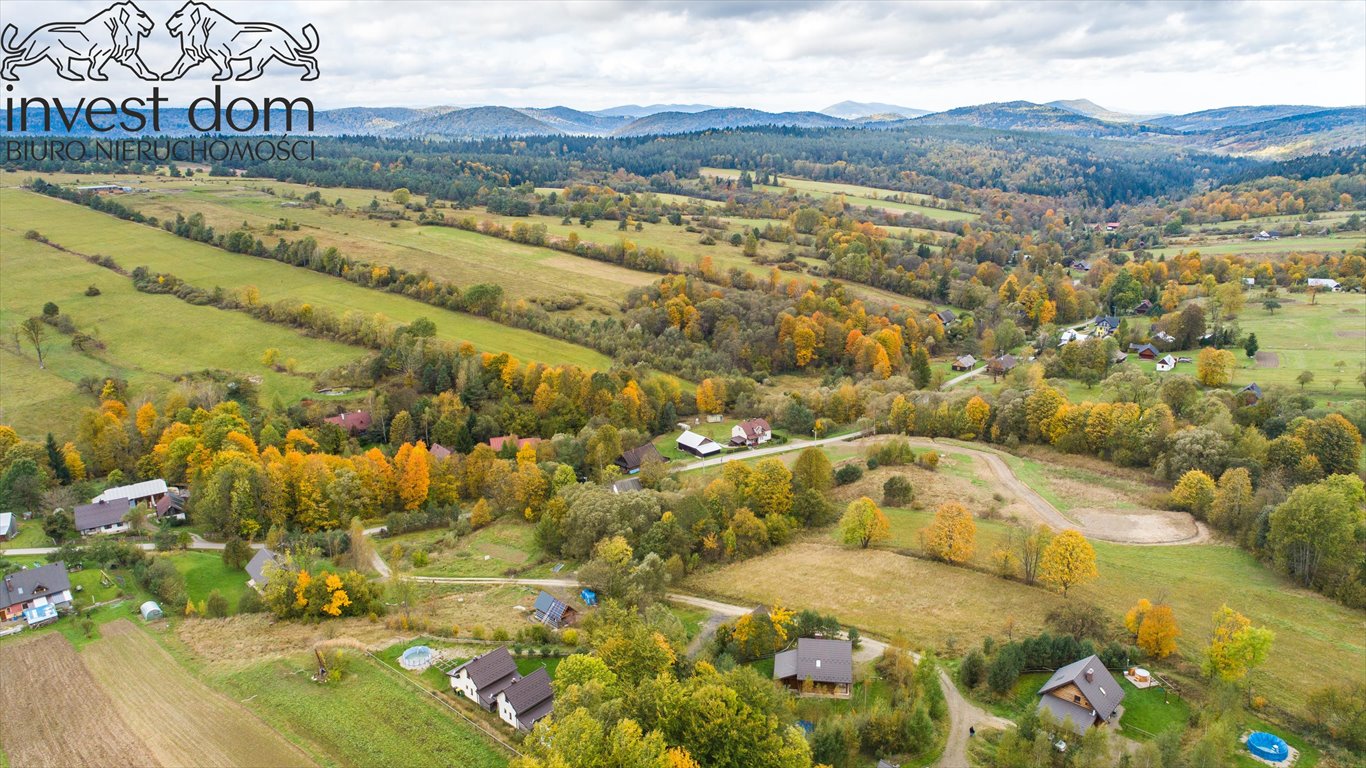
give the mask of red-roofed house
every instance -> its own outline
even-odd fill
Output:
[[[514,434],[505,436],[493,437],[489,439],[487,444],[496,452],[501,452],[505,445],[514,444],[518,450],[529,445],[534,447],[540,443],[541,439],[536,437],[520,438]]]
[[[765,419],[757,418],[743,421],[732,428],[731,445],[747,445],[752,446],[767,442],[772,438],[770,425]]]
[[[325,423],[333,424],[354,435],[368,431],[373,425],[372,415],[366,411],[353,411],[324,419]]]

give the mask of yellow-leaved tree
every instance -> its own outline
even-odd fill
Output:
[[[872,543],[884,540],[890,537],[890,523],[885,515],[869,497],[863,497],[850,503],[840,521],[841,536],[844,543],[852,545],[856,544],[862,548],[866,548]]]
[[[961,503],[949,502],[939,506],[932,523],[920,532],[922,545],[930,556],[943,561],[956,564],[967,562],[975,551],[976,526],[971,514]]]
[[[1137,635],[1137,641],[1139,648],[1152,657],[1158,659],[1166,658],[1176,651],[1176,639],[1180,633],[1172,608],[1164,603],[1151,608],[1141,621]]]
[[[1081,533],[1072,528],[1059,534],[1051,540],[1042,555],[1040,565],[1040,580],[1061,589],[1065,596],[1071,587],[1098,577],[1094,548]]]

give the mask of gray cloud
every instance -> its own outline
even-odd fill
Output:
[[[228,96],[301,95],[324,107],[500,104],[597,108],[628,102],[700,102],[778,110],[817,109],[841,99],[874,100],[938,110],[983,101],[1089,98],[1114,109],[1179,112],[1231,104],[1288,102],[1339,105],[1366,102],[1366,2],[1333,2],[838,2],[418,2],[218,0],[212,4],[240,20],[276,21],[297,34],[303,24],[314,23],[321,35],[321,80],[301,84],[298,71],[274,63],[259,82],[225,84]],[[47,63],[24,69],[14,95],[110,96],[147,91],[128,71],[111,64],[109,84],[71,84],[57,78]],[[80,20],[104,7],[105,2],[4,0],[2,21],[18,26],[21,37],[42,22]],[[182,5],[181,0],[140,0],[159,26],[143,46],[143,57],[156,71],[170,68],[179,49],[161,24]],[[161,88],[175,99],[188,100],[210,89],[206,66]]]

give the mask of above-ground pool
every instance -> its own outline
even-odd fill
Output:
[[[423,670],[432,664],[434,653],[428,646],[420,645],[407,649],[398,659],[400,666],[409,670]]]
[[[1247,748],[1252,755],[1271,762],[1280,762],[1286,760],[1290,754],[1290,748],[1284,740],[1273,734],[1265,732],[1254,732],[1249,735],[1246,744]]]

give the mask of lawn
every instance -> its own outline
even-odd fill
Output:
[[[420,693],[381,665],[353,655],[345,680],[337,684],[319,685],[308,678],[314,663],[312,654],[302,654],[221,673],[217,682],[324,766],[448,766],[452,768],[489,768],[506,765],[510,754],[492,743],[443,706]]]
[[[923,205],[936,199],[926,195],[850,184],[821,182],[780,176],[778,186],[755,187],[770,191],[781,191],[788,188],[809,194],[818,200],[838,194],[844,195],[847,202],[855,208],[870,207],[893,211],[900,213],[913,212],[942,221],[974,220],[979,214]],[[702,168],[699,172],[703,175],[727,178],[739,178],[739,170],[712,168]]]
[[[37,548],[53,546],[52,540],[47,536],[43,529],[41,520],[15,520],[18,527],[18,533],[8,541],[0,542],[0,552],[6,549],[16,549]],[[0,364],[0,368],[8,369]]]
[[[196,602],[206,599],[213,590],[217,590],[227,599],[231,614],[236,612],[242,596],[250,587],[246,584],[247,576],[244,570],[226,567],[219,552],[208,552],[186,551],[164,556],[171,560],[175,567],[185,577],[187,596]]]
[[[127,222],[69,203],[18,190],[0,189],[0,202],[22,227],[37,229],[63,245],[83,253],[99,253],[112,256],[128,270],[143,264],[153,270],[169,272],[201,288],[221,287],[234,290],[254,285],[264,301],[292,299],[333,310],[339,317],[349,310],[383,314],[396,322],[410,322],[423,316],[434,321],[438,337],[457,342],[467,341],[485,352],[506,352],[521,360],[604,369],[611,366],[607,357],[587,348],[466,314],[448,311],[396,294],[365,288],[351,282],[266,259],[231,253],[189,241],[150,227]],[[186,304],[166,297],[178,308]]]
[[[538,556],[534,526],[522,520],[505,518],[459,538],[453,546],[448,547],[441,543],[450,532],[446,529],[418,532],[375,541],[382,556],[391,561],[391,550],[395,543],[404,549],[404,560],[396,565],[416,575],[462,577],[482,576],[491,577],[503,576],[511,568],[522,568]],[[427,552],[428,564],[419,568],[412,565],[412,553],[419,549]],[[549,575],[547,566],[543,569],[532,569],[538,575]]]
[[[1310,305],[1307,293],[1280,297],[1281,309],[1269,314],[1261,307],[1260,298],[1250,293],[1246,298],[1246,305],[1238,317],[1243,333],[1256,333],[1260,351],[1274,354],[1277,359],[1275,367],[1267,367],[1247,357],[1241,349],[1233,349],[1238,367],[1234,374],[1232,386],[1237,389],[1254,382],[1261,386],[1280,385],[1298,390],[1297,375],[1306,370],[1314,374],[1314,380],[1303,390],[1319,399],[1333,401],[1366,397],[1366,390],[1356,378],[1360,372],[1366,343],[1366,294],[1320,293]],[[1186,371],[1193,374],[1193,366]]]
[[[1277,240],[1253,241],[1245,236],[1232,236],[1225,238],[1192,238],[1177,244],[1155,249],[1150,252],[1154,258],[1171,257],[1183,252],[1197,251],[1203,255],[1248,255],[1267,256],[1302,252],[1341,253],[1361,247],[1366,241],[1366,236],[1359,232],[1347,232],[1324,236],[1283,237]]]
[[[1164,689],[1157,687],[1142,689],[1135,688],[1128,680],[1121,677],[1119,681],[1126,695],[1123,701],[1124,711],[1120,723],[1130,737],[1142,740],[1173,730],[1183,733],[1191,718],[1191,707],[1186,701],[1174,693],[1168,694]]]
[[[48,431],[69,438],[74,427],[72,413],[96,404],[94,398],[77,390],[81,378],[117,376],[129,381],[132,395],[159,395],[173,386],[176,375],[212,369],[260,377],[262,396],[292,402],[310,395],[314,387],[312,374],[359,359],[368,352],[361,348],[304,336],[288,328],[259,321],[243,313],[191,305],[171,296],[136,292],[129,279],[72,255],[22,237],[28,227],[42,227],[52,237],[76,236],[82,225],[88,229],[81,237],[100,238],[100,229],[142,229],[84,209],[17,191],[3,190],[0,194],[7,214],[0,226],[0,334],[9,339],[18,323],[40,312],[45,302],[52,301],[84,331],[106,344],[102,350],[83,353],[70,346],[69,339],[50,328],[44,369],[39,367],[31,347],[25,345],[18,355],[10,345],[0,350],[0,421],[37,440]],[[297,374],[280,373],[260,363],[262,352],[272,346],[297,363]],[[146,234],[174,245],[174,237],[146,230]],[[108,252],[101,243],[88,242],[91,252]],[[85,295],[90,285],[98,286],[100,296]],[[149,318],[175,318],[173,323],[149,322]]]
[[[686,635],[689,640],[697,636],[703,624],[711,615],[709,611],[702,609],[675,603],[669,603],[668,608],[673,615],[678,618],[684,628]]]

